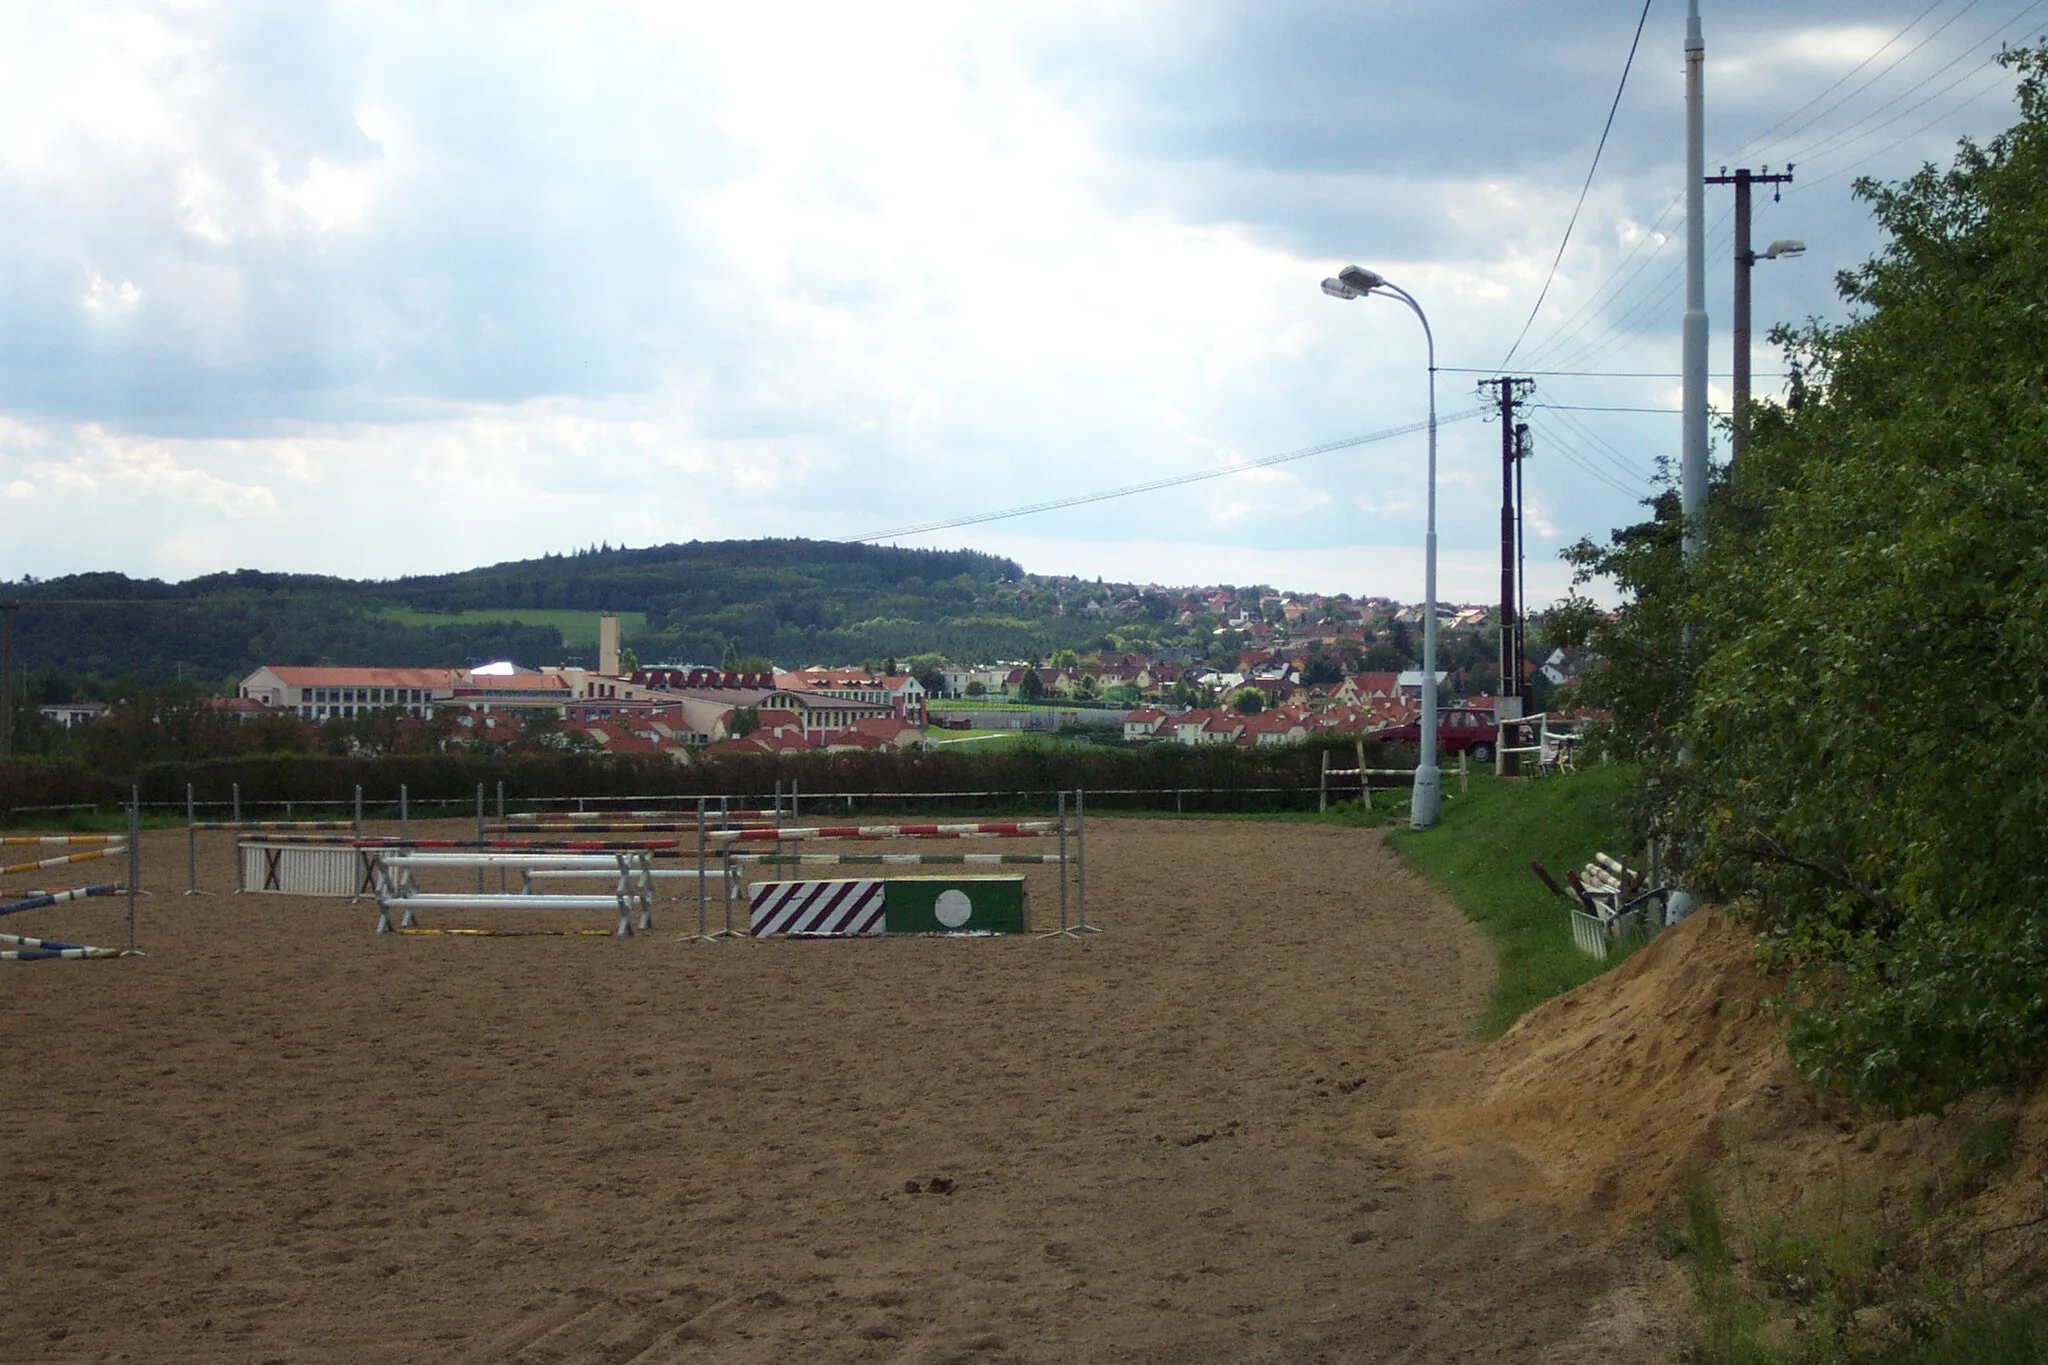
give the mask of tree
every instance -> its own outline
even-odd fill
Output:
[[[1342,682],[1343,672],[1340,663],[1321,648],[1310,651],[1304,662],[1301,674],[1302,684],[1309,686],[1326,686]]]
[[[1231,699],[1231,705],[1240,715],[1253,716],[1260,714],[1265,706],[1265,695],[1256,688],[1246,687],[1237,692]]]
[[[1075,668],[1078,664],[1078,656],[1074,650],[1067,648],[1061,648],[1052,652],[1048,661],[1049,666],[1055,670]]]
[[[1733,901],[1756,923],[1771,954],[1791,970],[1788,1042],[1804,1074],[1900,1112],[1940,1107],[1969,1087],[2025,1079],[2048,1058],[2048,869],[2035,850],[2048,802],[2048,476],[2048,82],[2048,46],[2004,57],[2020,69],[2020,122],[1982,147],[1965,141],[1947,172],[1930,167],[1897,186],[1859,183],[1888,239],[1879,256],[1837,281],[1856,317],[1774,334],[1808,383],[1798,407],[1760,406],[1737,480],[1713,489],[1706,549],[1692,566],[1677,563],[1675,510],[1667,498],[1604,549],[1578,548],[1580,566],[1609,570],[1631,595],[1619,619],[1597,624],[1580,604],[1555,628],[1605,649],[1608,668],[1584,684],[1615,706],[1617,736],[1645,757],[1653,816],[1680,838],[1674,851],[1692,887]]]
[[[985,696],[987,688],[979,679],[970,679],[964,689],[966,697],[975,698]]]
[[[1045,685],[1035,668],[1026,670],[1019,683],[1018,694],[1020,700],[1029,703],[1036,703],[1044,698],[1046,691]]]

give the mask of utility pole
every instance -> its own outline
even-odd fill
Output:
[[[1515,700],[1517,705],[1505,709],[1520,714],[1520,702],[1525,700],[1520,663],[1522,630],[1517,589],[1520,531],[1517,465],[1523,454],[1526,427],[1515,420],[1518,404],[1534,390],[1534,379],[1504,376],[1479,382],[1481,393],[1490,392],[1499,409],[1501,429],[1502,493],[1501,518],[1500,681],[1496,697]]]
[[[1708,323],[1704,299],[1704,125],[1703,92],[1704,48],[1698,0],[1689,0],[1685,44],[1685,199],[1687,224],[1686,303],[1682,324],[1682,402],[1680,488],[1682,562],[1690,567],[1704,546],[1708,453],[1706,395]],[[1666,924],[1676,924],[1697,909],[1697,897],[1682,887],[1674,886],[1666,904]],[[1690,763],[1690,749],[1681,749],[1679,762]]]
[[[1731,479],[1748,442],[1751,383],[1751,269],[1759,257],[1751,248],[1752,185],[1758,184],[1781,185],[1793,182],[1793,166],[1788,163],[1783,173],[1771,174],[1767,164],[1760,174],[1740,167],[1731,176],[1723,166],[1721,175],[1704,178],[1707,184],[1732,184],[1735,188],[1735,232],[1732,330],[1733,334],[1733,415],[1730,467]],[[1765,258],[1799,254],[1804,246],[1786,242],[1773,244]],[[1774,199],[1782,192],[1774,189]]]
[[[1683,559],[1690,564],[1703,548],[1708,469],[1707,382],[1708,321],[1704,293],[1704,131],[1703,86],[1704,49],[1698,0],[1689,0],[1685,44],[1685,198],[1687,231],[1685,311],[1682,322],[1682,433],[1680,475]]]

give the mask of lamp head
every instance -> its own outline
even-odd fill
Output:
[[[1334,278],[1327,278],[1322,281],[1321,286],[1323,292],[1332,297],[1347,300],[1355,299],[1361,296],[1361,291],[1354,289]]]
[[[1374,272],[1352,265],[1340,271],[1337,278],[1339,282],[1360,294],[1365,294],[1381,287],[1386,283],[1383,277]]]
[[[1796,257],[1804,254],[1806,248],[1804,242],[1798,239],[1781,239],[1771,243],[1763,254],[1763,259],[1775,259]]]

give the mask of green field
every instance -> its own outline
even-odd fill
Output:
[[[616,615],[620,619],[621,643],[644,630],[645,613],[626,611],[607,613],[561,609],[476,609],[453,613],[420,612],[407,607],[380,608],[374,615],[408,626],[430,627],[440,625],[488,623],[503,623],[556,628],[568,648],[595,648],[598,642],[599,619],[602,614]]]

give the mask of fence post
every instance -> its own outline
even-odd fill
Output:
[[[1355,741],[1355,752],[1361,790],[1360,800],[1362,809],[1369,812],[1372,808],[1370,781],[1365,759],[1364,740],[1358,737]]]
[[[700,796],[697,801],[696,816],[697,840],[697,879],[699,907],[699,932],[697,937],[700,941],[708,939],[708,892],[704,880],[706,869],[706,818],[705,799]]]
[[[131,798],[127,815],[128,858],[127,863],[127,946],[132,952],[136,947],[136,900],[140,875],[139,785],[131,785]]]
[[[1459,754],[1459,786],[1461,795],[1469,790],[1469,750],[1461,750]]]
[[[408,789],[406,784],[401,783],[399,790],[399,836],[401,840],[409,839],[409,824]]]
[[[483,852],[485,841],[485,783],[479,782],[476,788],[475,812],[476,818],[476,845],[479,852]],[[483,866],[479,865],[476,871],[477,893],[482,894],[485,890],[485,875]]]
[[[232,785],[232,820],[236,825],[240,825],[242,818],[242,804],[239,783],[235,781]]]
[[[1057,819],[1059,864],[1061,869],[1060,882],[1060,934],[1066,934],[1068,927],[1067,793],[1063,788],[1058,795],[1058,815]]]
[[[196,815],[193,783],[187,782],[186,787],[186,800],[188,832],[188,886],[185,895],[197,895],[196,880]]]
[[[502,822],[506,817],[505,787],[503,780],[499,779],[496,784],[496,811],[497,819]],[[501,865],[500,869],[501,893],[508,891],[508,869]]]
[[[1075,790],[1075,852],[1077,928],[1084,933],[1090,930],[1086,920],[1085,867],[1084,789],[1078,786]]]
[[[1319,783],[1318,813],[1325,813],[1327,809],[1328,787],[1328,779],[1330,763],[1330,754],[1328,749],[1323,749],[1321,753]]]
[[[357,783],[354,787],[354,794],[352,828],[352,835],[356,838],[360,839],[362,832],[363,789],[361,784]]]

